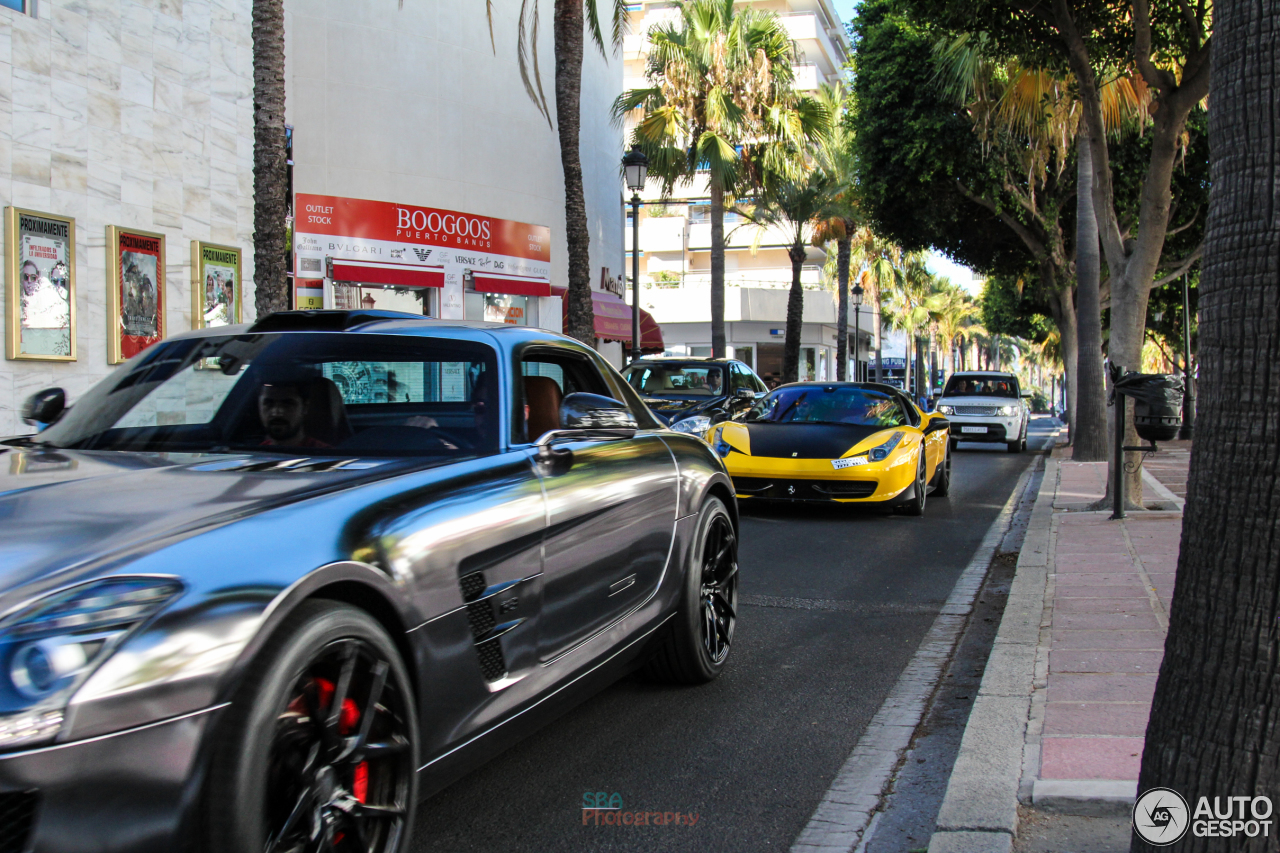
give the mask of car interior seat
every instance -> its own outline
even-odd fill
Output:
[[[308,406],[304,424],[304,430],[308,436],[332,446],[337,446],[351,437],[353,433],[341,394],[336,384],[328,378],[316,377],[307,382]]]
[[[560,388],[553,378],[529,375],[524,377],[525,400],[528,408],[526,423],[526,433],[529,441],[534,441],[546,432],[560,428],[560,406],[563,396]]]

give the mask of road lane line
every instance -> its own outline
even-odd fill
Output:
[[[1006,503],[991,525],[924,639],[839,772],[808,822],[791,847],[791,853],[848,853],[859,846],[874,816],[878,814],[893,775],[898,768],[961,635],[992,560],[1004,536],[1031,475],[1044,460],[1039,453],[1020,476]]]

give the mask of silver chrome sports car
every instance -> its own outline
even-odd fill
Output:
[[[152,346],[67,407],[57,388],[33,396],[24,413],[44,431],[0,442],[0,840],[14,851],[314,851],[390,853],[406,849],[416,803],[537,725],[634,667],[686,684],[712,680],[723,668],[732,642],[737,602],[736,505],[721,460],[698,438],[664,430],[620,376],[593,351],[557,334],[511,326],[438,321],[387,312],[276,313],[256,323],[183,334]]]

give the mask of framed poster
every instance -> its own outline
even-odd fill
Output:
[[[117,364],[130,358],[165,337],[165,237],[161,234],[107,225],[106,236],[108,291],[107,295],[108,349],[108,363]]]
[[[72,218],[7,206],[5,215],[6,289],[6,358],[13,359],[59,361],[75,361],[76,352],[75,223]]]
[[[192,240],[192,266],[193,276],[192,299],[192,328],[197,329],[238,323],[242,322],[241,248]]]

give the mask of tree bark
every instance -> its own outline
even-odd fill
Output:
[[[590,281],[589,231],[587,222],[580,151],[581,85],[584,45],[584,8],[582,0],[556,0],[554,8],[555,92],[558,133],[565,192],[566,236],[568,257],[567,318],[566,334],[593,347],[596,339]]]
[[[725,315],[725,248],[724,225],[724,190],[719,181],[713,177],[710,182],[711,242],[710,260],[711,280],[710,284],[712,357],[717,358],[724,358],[726,352]]]
[[[851,246],[852,239],[846,226],[846,236],[838,241],[837,246],[838,298],[836,365],[836,381],[845,381],[847,377],[848,347],[849,281]],[[857,352],[857,329],[854,333],[854,351]]]
[[[876,366],[876,376],[875,381],[882,384],[884,380],[883,373],[882,340],[883,325],[882,320],[883,315],[882,308],[882,300],[879,286],[877,286],[876,295],[876,315],[874,320],[875,334]]]
[[[1280,801],[1280,570],[1280,445],[1274,433],[1280,417],[1280,259],[1276,188],[1280,186],[1280,106],[1280,6],[1229,0],[1214,5],[1214,93],[1209,125],[1212,186],[1200,296],[1200,367],[1203,376],[1169,630],[1147,731],[1138,791],[1164,785],[1180,792],[1194,812],[1199,797],[1266,796]],[[1275,849],[1275,817],[1268,837],[1209,838],[1187,833],[1177,849],[1189,851],[1261,851]],[[1132,851],[1155,850],[1135,838]]]
[[[1074,400],[1074,420],[1071,424],[1072,458],[1077,461],[1101,461],[1107,459],[1108,445],[1105,378],[1103,373],[1100,297],[1100,251],[1097,222],[1093,205],[1092,184],[1091,147],[1085,133],[1077,139],[1078,162],[1076,266],[1076,308],[1078,347]]]
[[[792,268],[792,280],[788,301],[784,350],[783,383],[798,382],[799,365],[803,320],[803,290],[801,282],[802,265],[805,259],[805,249],[803,244],[793,244],[788,251]]]
[[[287,242],[287,183],[285,123],[285,69],[283,0],[254,0],[252,8],[254,131],[254,282],[256,315],[260,317],[289,308]]]

